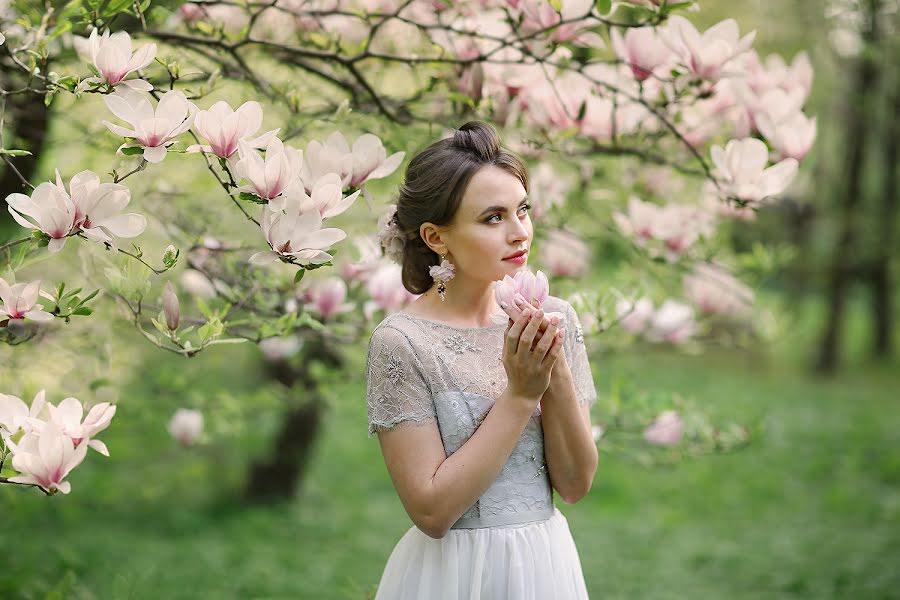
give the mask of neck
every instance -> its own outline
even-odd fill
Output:
[[[492,325],[491,315],[503,313],[496,301],[493,292],[492,282],[473,281],[458,277],[446,283],[445,301],[441,301],[438,292],[438,285],[435,284],[421,296],[421,301],[427,303],[428,308],[445,320],[464,326],[479,327]]]

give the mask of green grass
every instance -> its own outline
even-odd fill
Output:
[[[765,360],[735,351],[683,356],[648,348],[617,356],[598,356],[592,365],[601,395],[615,376],[631,377],[647,390],[676,389],[689,396],[716,418],[750,420],[762,416],[766,434],[742,452],[687,460],[674,467],[647,469],[622,456],[603,453],[591,493],[575,506],[556,501],[570,522],[592,598],[900,598],[900,414],[896,409],[898,382],[896,365],[856,369],[834,379],[817,379],[780,359]],[[73,493],[48,499],[37,492],[11,486],[0,487],[5,563],[0,573],[0,598],[71,598],[364,598],[377,582],[390,551],[410,524],[391,484],[375,438],[367,439],[364,381],[358,377],[330,388],[331,405],[307,481],[296,500],[277,506],[244,506],[236,495],[249,455],[261,451],[272,424],[260,419],[248,421],[258,427],[190,451],[178,449],[163,430],[171,408],[184,401],[142,376],[125,393],[112,427],[104,435],[113,457],[92,456],[72,474]],[[177,367],[197,391],[210,400],[226,388],[238,396],[256,386],[253,355],[238,347],[186,362],[159,362],[158,369]],[[363,354],[356,354],[351,372],[362,373]]]

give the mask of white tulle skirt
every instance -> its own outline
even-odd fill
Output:
[[[452,529],[441,539],[431,538],[416,527],[411,527],[400,540],[389,557],[374,600],[579,600],[588,598],[579,556],[565,516],[554,507],[554,515],[544,521],[514,526],[471,529]]]

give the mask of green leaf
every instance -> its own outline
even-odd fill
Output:
[[[128,146],[130,147],[125,147],[121,149],[122,154],[130,156],[133,155],[138,155],[143,154],[145,148],[138,146]]]
[[[599,14],[603,15],[608,14],[611,9],[611,0],[595,0],[595,6]]]
[[[242,192],[238,195],[240,200],[257,203],[261,203],[263,201],[257,195],[249,192]]]
[[[306,270],[307,269],[299,269],[295,275],[294,278],[294,283],[299,283],[303,278],[305,274]]]
[[[213,317],[213,313],[209,306],[203,298],[196,296],[195,299],[197,305],[202,315],[208,319],[210,319]]]
[[[73,311],[72,314],[74,315],[87,316],[92,314],[93,310],[89,307],[81,306]]]
[[[4,155],[15,156],[29,156],[33,154],[30,151],[15,149],[0,149],[0,154]]]
[[[103,11],[101,16],[108,18],[116,15],[128,9],[134,1],[132,0],[110,0]]]

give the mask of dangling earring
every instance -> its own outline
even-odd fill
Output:
[[[441,301],[445,301],[445,296],[446,288],[445,283],[455,276],[455,265],[446,260],[446,255],[441,253],[441,261],[440,265],[435,265],[430,267],[429,272],[431,276],[438,284],[438,291]]]

